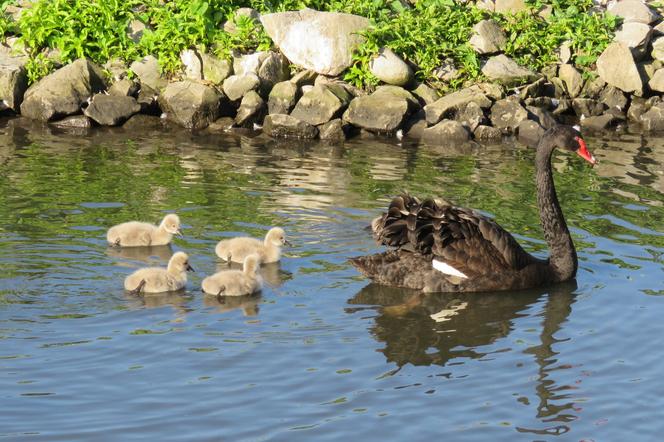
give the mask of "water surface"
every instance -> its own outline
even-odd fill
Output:
[[[356,140],[339,145],[223,135],[193,135],[184,131],[131,133],[118,130],[87,133],[53,132],[14,121],[0,123],[0,435],[7,440],[230,440],[234,441],[387,440],[576,440],[659,440],[664,424],[659,418],[664,402],[664,353],[659,342],[664,330],[664,139],[627,134],[587,140],[600,165],[592,170],[580,159],[560,153],[554,159],[558,192],[579,253],[580,269],[574,283],[530,291],[460,295],[428,295],[370,284],[347,263],[347,258],[379,250],[364,228],[400,190],[432,195],[484,211],[510,230],[529,251],[544,257],[546,252],[535,206],[531,150],[510,144],[453,151],[399,144],[393,140]],[[293,244],[279,264],[262,269],[268,284],[260,295],[220,301],[200,294],[200,280],[220,267],[213,252],[217,240],[240,234],[261,236],[273,225],[284,226]],[[176,250],[187,251],[196,270],[183,293],[136,298],[123,292],[122,279],[139,266],[163,265]],[[132,218],[156,222],[173,210],[183,218],[185,236],[170,247],[118,250],[105,246],[105,229]]]

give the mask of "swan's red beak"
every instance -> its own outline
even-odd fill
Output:
[[[591,164],[591,166],[594,166],[597,162],[595,158],[588,150],[585,142],[582,138],[578,137],[575,137],[575,138],[579,145],[579,147],[576,153]]]

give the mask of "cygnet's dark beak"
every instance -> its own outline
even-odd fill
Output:
[[[195,272],[195,271],[191,265],[187,264],[186,269],[186,270],[191,272]]]
[[[284,240],[284,244],[290,247],[292,247],[292,243],[289,241],[285,239]]]
[[[182,232],[178,229],[177,231],[176,229],[175,235],[178,237],[182,238],[183,236]]]

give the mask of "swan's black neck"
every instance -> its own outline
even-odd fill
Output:
[[[536,174],[537,196],[541,223],[545,238],[550,250],[549,266],[556,282],[569,280],[575,277],[578,265],[576,251],[563,214],[557,198],[552,174],[551,163],[552,153],[556,146],[550,137],[545,136],[538,146],[536,156]]]

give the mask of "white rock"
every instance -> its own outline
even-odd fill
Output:
[[[309,9],[298,11],[284,12],[262,15],[261,21],[267,33],[290,61],[296,65],[324,75],[336,76],[352,64],[352,50],[365,40],[359,33],[369,27],[370,23],[367,18],[350,14],[327,12],[321,12]]]
[[[202,63],[196,51],[189,49],[181,51],[180,58],[184,67],[184,74],[185,78],[196,80],[200,80],[203,78],[202,73]]]
[[[660,18],[659,14],[649,8],[646,4],[639,0],[624,0],[615,3],[607,9],[608,11],[614,15],[623,18],[625,23],[630,22],[637,22],[645,24],[651,24]]]
[[[629,47],[622,43],[618,42],[612,42],[604,51],[597,60],[597,70],[600,77],[609,84],[625,92],[635,92],[638,96],[642,91],[642,81],[636,65]]]
[[[370,71],[380,80],[388,84],[400,86],[405,85],[412,80],[414,74],[410,66],[400,57],[388,48],[381,48],[377,56],[370,62]]]
[[[505,34],[498,24],[492,20],[482,20],[473,27],[473,35],[470,40],[471,46],[480,54],[491,54],[501,51],[507,41]]]

